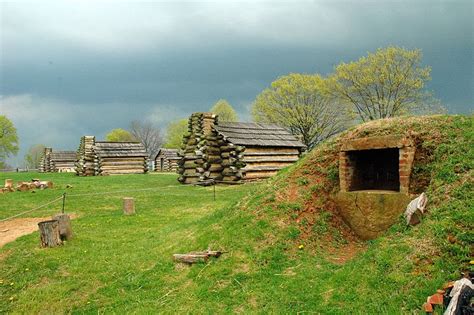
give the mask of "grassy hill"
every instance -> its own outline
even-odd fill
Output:
[[[64,191],[68,191],[67,210],[80,216],[72,222],[76,238],[59,248],[40,250],[37,232],[23,237],[0,249],[0,311],[13,313],[52,312],[94,313],[101,312],[169,313],[182,312],[205,313],[321,313],[330,314],[353,313],[410,313],[419,311],[426,298],[448,280],[458,278],[460,270],[468,268],[473,255],[474,227],[472,194],[473,188],[474,138],[473,117],[451,116],[435,116],[373,122],[353,129],[307,154],[301,161],[267,182],[233,186],[219,186],[216,190],[217,201],[213,200],[213,188],[178,186],[174,175],[141,175],[110,177],[78,178],[71,174],[0,174],[0,181],[9,178],[29,180],[32,176],[55,181],[56,188],[35,193],[13,193],[0,196],[0,219],[54,199]],[[415,162],[412,191],[426,190],[430,201],[429,212],[418,226],[406,228],[402,218],[382,237],[370,242],[359,241],[339,217],[331,196],[338,188],[337,154],[340,141],[347,137],[389,134],[403,134],[408,132],[417,139],[418,156]],[[226,250],[223,256],[208,263],[187,267],[172,263],[171,254],[209,248]],[[126,217],[121,214],[121,199],[124,195],[136,198],[137,215]],[[55,213],[58,205],[29,214],[40,217]]]

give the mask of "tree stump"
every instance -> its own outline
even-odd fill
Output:
[[[123,211],[125,215],[130,215],[135,214],[134,198],[128,197],[124,197],[123,200]]]
[[[73,235],[71,224],[70,216],[67,214],[59,214],[55,216],[54,215],[53,220],[57,220],[59,224],[59,231],[60,237],[62,241],[71,239]]]
[[[40,232],[41,246],[44,247],[55,247],[61,245],[63,243],[60,236],[59,229],[59,224],[58,220],[50,220],[46,221],[43,221],[38,223],[39,228]]]
[[[13,188],[13,180],[11,179],[5,179],[5,186],[3,187],[8,188]]]

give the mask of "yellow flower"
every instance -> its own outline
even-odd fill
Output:
[[[15,300],[14,299],[14,297],[13,296],[8,299],[11,301]]]
[[[12,282],[11,281],[10,286],[13,286],[15,284]]]
[[[303,243],[302,245],[301,243],[298,247],[299,249],[303,249],[304,247]]]

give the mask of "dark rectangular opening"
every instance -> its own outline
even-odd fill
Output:
[[[351,151],[347,152],[352,170],[353,170],[350,180],[350,191],[363,190],[386,190],[399,191],[400,182],[399,179],[399,148],[390,148],[388,149],[379,149],[355,151]]]

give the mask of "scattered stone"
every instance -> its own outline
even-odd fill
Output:
[[[420,223],[421,216],[425,211],[425,210],[428,200],[425,193],[422,193],[420,196],[411,201],[408,205],[406,209],[405,214],[407,225],[416,225],[416,224]]]
[[[439,294],[440,293],[436,293],[434,294],[428,298],[427,302],[433,305],[443,305],[443,295]]]
[[[431,313],[435,310],[433,310],[433,306],[428,302],[427,302],[423,304],[423,308],[426,313]]]

